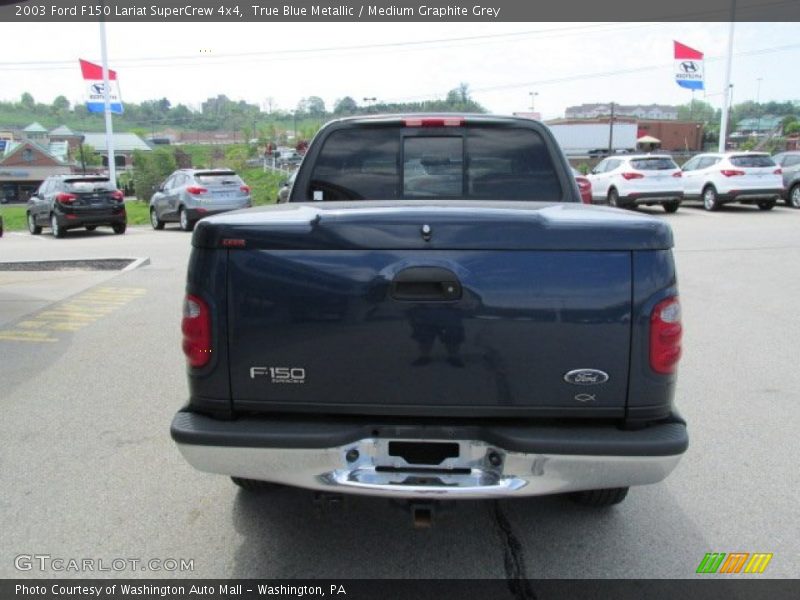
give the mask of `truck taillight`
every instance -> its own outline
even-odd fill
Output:
[[[183,339],[182,346],[189,367],[197,368],[205,366],[211,360],[211,325],[209,308],[205,301],[195,295],[187,295],[184,300],[182,326]]]
[[[782,169],[780,168],[778,168],[773,171],[773,174],[780,175],[782,174]]]
[[[650,319],[650,366],[656,372],[662,374],[669,374],[674,373],[681,355],[681,340],[682,336],[681,309],[678,297],[672,297],[659,302],[652,311]]]
[[[681,178],[682,176],[682,172],[680,171],[675,171],[677,172],[673,173],[672,177]]]
[[[76,195],[68,193],[58,193],[54,199],[61,204],[70,205],[77,199]]]
[[[622,172],[622,177],[627,180],[638,179],[644,178],[644,175],[639,173],[629,172],[624,172],[623,174]]]
[[[208,190],[205,188],[198,186],[188,186],[186,189],[187,192],[194,195],[198,195],[206,193]]]
[[[250,194],[251,189],[250,187],[246,185],[242,185],[241,187],[240,185],[240,191]]]
[[[120,202],[124,200],[124,193],[120,190],[116,190],[111,193],[111,197],[115,200],[120,201]]]
[[[722,171],[721,169],[721,174],[727,177],[741,176],[745,175],[745,172],[740,170],[724,169]]]

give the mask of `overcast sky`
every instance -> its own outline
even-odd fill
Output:
[[[118,71],[123,103],[166,97],[174,104],[183,103],[196,109],[205,98],[222,94],[263,106],[271,96],[279,108],[292,110],[302,96],[322,96],[329,111],[337,98],[349,95],[362,105],[364,97],[375,97],[380,101],[403,101],[442,97],[461,82],[469,84],[474,98],[492,112],[503,114],[531,109],[531,93],[535,91],[535,109],[548,118],[563,116],[566,106],[594,102],[681,104],[689,101],[692,93],[674,84],[672,45],[674,39],[706,53],[706,91],[695,95],[720,107],[729,26],[725,23],[394,23],[247,23],[243,24],[137,23],[108,23],[109,66]],[[0,100],[16,100],[27,90],[40,102],[50,102],[59,94],[73,102],[86,99],[77,59],[100,59],[99,24],[24,23],[4,26],[0,73]],[[734,103],[746,100],[800,100],[796,66],[800,64],[800,23],[739,23],[735,25],[733,75]]]

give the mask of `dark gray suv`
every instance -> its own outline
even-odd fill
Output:
[[[152,197],[150,201],[150,219],[153,229],[161,230],[166,222],[178,222],[182,230],[191,231],[198,220],[204,217],[226,211],[250,207],[251,203],[250,189],[234,171],[227,169],[180,169],[169,176]]]
[[[68,229],[83,228],[92,231],[98,226],[111,226],[115,234],[122,234],[126,231],[127,219],[123,193],[112,184],[108,177],[88,175],[59,175],[48,177],[28,201],[26,211],[27,222],[30,233],[36,235],[40,234],[43,227],[50,227],[54,237],[61,238]]]

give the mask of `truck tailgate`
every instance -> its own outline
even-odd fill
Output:
[[[445,208],[415,203],[376,207],[366,203],[348,207],[296,205],[214,217],[200,222],[193,243],[200,248],[231,248],[227,252],[227,341],[233,409],[237,412],[323,411],[329,413],[450,416],[624,416],[630,359],[632,306],[632,258],[634,252],[667,248],[672,244],[670,229],[656,219],[593,207],[519,203],[490,205],[451,203]]]

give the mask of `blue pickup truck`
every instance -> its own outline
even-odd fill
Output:
[[[193,237],[182,328],[191,397],[172,422],[171,434],[188,463],[203,471],[228,475],[248,491],[286,485],[334,493],[349,493],[417,500],[517,497],[564,493],[584,504],[604,507],[624,500],[630,486],[660,482],[673,470],[689,444],[685,422],[672,406],[682,333],[670,226],[656,218],[612,208],[583,205],[568,164],[548,128],[532,120],[481,115],[410,115],[349,118],[328,123],[315,137],[297,175],[287,203],[224,214],[199,221]]]

